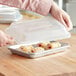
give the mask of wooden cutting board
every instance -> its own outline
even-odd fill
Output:
[[[73,34],[71,38],[63,41],[66,42],[70,44],[71,46],[70,48],[66,49],[66,52],[60,53],[55,55],[51,55],[40,58],[34,59],[30,59],[15,55],[12,55],[10,51],[5,47],[0,48],[0,74],[3,74],[5,76],[76,76],[76,35]]]
[[[1,47],[0,50],[0,76],[76,76],[76,35],[74,34],[71,35],[73,36],[69,39],[68,39],[62,41],[68,43],[72,46],[64,51],[66,51],[67,52],[58,53],[60,54],[51,55],[35,59],[30,59],[23,57],[15,55],[10,54],[12,53],[6,48],[8,47]],[[10,24],[0,24],[0,29],[4,29],[3,30],[8,26],[5,26]]]
[[[50,55],[45,57],[34,59],[30,59],[15,55],[12,55],[10,51],[5,47],[0,48],[0,74],[1,74],[0,76],[76,76],[76,35],[73,34],[71,38],[63,41],[66,42],[70,44],[72,46],[68,49],[66,49],[66,52],[61,53],[54,55]]]

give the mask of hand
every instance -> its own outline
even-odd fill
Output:
[[[64,25],[65,25],[66,28],[69,32],[73,27],[71,20],[69,16],[66,12],[61,9],[53,2],[50,13],[51,13],[52,16]]]
[[[14,44],[14,42],[13,38],[6,34],[4,32],[0,30],[0,47],[5,46],[8,44]]]

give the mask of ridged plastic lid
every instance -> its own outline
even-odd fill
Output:
[[[63,39],[68,38],[72,35],[66,30],[67,29],[63,26],[65,25],[63,25],[53,18],[51,17],[44,17],[44,18],[32,20],[17,22],[14,23],[5,31],[12,36],[14,39],[15,37],[15,39],[18,44],[23,43],[40,42],[43,41],[54,41]]]

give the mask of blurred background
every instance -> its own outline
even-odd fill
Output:
[[[76,0],[55,0],[61,9],[62,8],[64,10],[70,15],[73,25],[74,29],[70,32],[76,33]]]
[[[38,14],[34,13],[28,11],[22,10],[15,8],[2,5],[0,5],[0,23],[11,23],[12,22],[21,20],[23,17],[24,14],[26,18],[29,19],[36,19],[42,17],[44,17]],[[75,18],[76,12],[76,0],[54,0],[58,5],[58,6],[64,10],[70,15],[73,25],[74,29],[70,32],[76,33],[76,16]]]

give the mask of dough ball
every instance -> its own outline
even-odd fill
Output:
[[[34,50],[35,48],[32,46],[21,46],[20,49],[26,52],[30,52]]]
[[[31,51],[34,53],[42,51],[44,51],[44,48],[40,47],[36,47],[35,50]]]
[[[49,42],[51,43],[47,44],[46,49],[45,47],[46,50],[56,48],[61,46],[62,45],[58,42]]]
[[[40,43],[36,46],[44,48],[45,49],[48,43],[49,44],[51,42],[42,42],[44,43]]]

